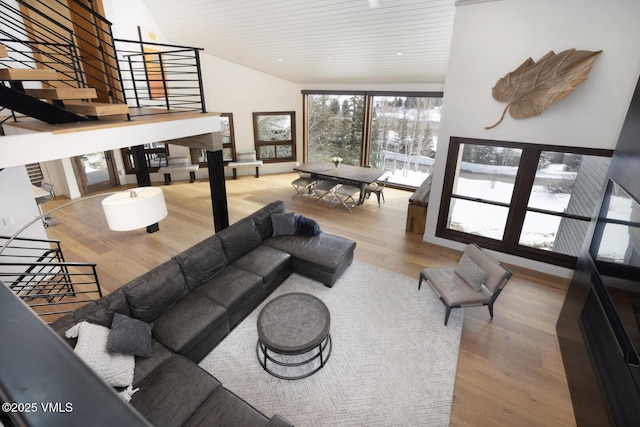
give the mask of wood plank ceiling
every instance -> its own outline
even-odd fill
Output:
[[[297,83],[401,83],[444,82],[448,61],[456,0],[381,0],[381,7],[371,8],[366,0],[144,0],[169,43],[205,48],[208,54]]]

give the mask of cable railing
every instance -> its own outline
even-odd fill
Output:
[[[67,262],[64,257],[58,240],[24,238],[16,237],[0,255],[0,280],[47,322],[52,321],[58,316],[72,311],[85,303],[103,297],[96,271],[96,264],[90,263]],[[0,246],[9,240],[9,236],[0,236]]]

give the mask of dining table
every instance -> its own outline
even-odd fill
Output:
[[[333,181],[339,184],[355,186],[360,188],[360,193],[358,203],[360,205],[365,201],[365,190],[367,186],[377,181],[386,171],[368,167],[355,166],[341,163],[337,165],[332,162],[318,160],[308,162],[294,168],[295,171],[309,174],[313,179]]]

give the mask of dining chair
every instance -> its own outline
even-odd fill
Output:
[[[369,198],[372,193],[376,195],[379,207],[381,206],[381,201],[380,203],[381,197],[383,202],[385,202],[383,192],[386,185],[389,179],[388,175],[385,179],[373,183],[368,185],[365,189],[365,198]]]
[[[312,195],[320,201],[326,204],[329,202],[329,199],[333,198],[333,190],[337,185],[335,182],[326,180],[320,180],[315,183],[311,189]]]
[[[343,206],[350,212],[352,212],[352,208],[358,205],[356,197],[360,193],[361,189],[359,187],[347,185],[341,185],[333,191],[333,193],[338,202]]]
[[[295,198],[306,193],[310,194],[310,190],[317,181],[317,180],[313,179],[310,174],[298,172],[299,177],[291,182],[291,184],[294,188],[296,190],[296,194],[291,198]]]

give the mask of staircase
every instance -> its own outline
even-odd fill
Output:
[[[46,239],[34,239],[17,237],[11,240],[8,246],[3,246],[11,239],[6,236],[0,236],[0,280],[39,315],[46,322],[54,321],[57,317],[72,311],[85,303],[102,297],[102,292],[100,288],[96,271],[96,264],[88,263],[66,262],[59,241]]]
[[[52,69],[26,68],[5,68],[0,70],[0,81],[4,82],[0,87],[0,105],[9,109],[51,124],[58,124],[79,122],[98,119],[113,116],[124,116],[128,118],[129,108],[126,104],[116,104],[93,102],[87,100],[98,98],[94,88],[77,88],[67,87],[59,88],[25,89],[24,82],[39,81],[44,86],[61,80],[59,73]],[[8,58],[8,52],[4,45],[0,45],[0,58]]]

